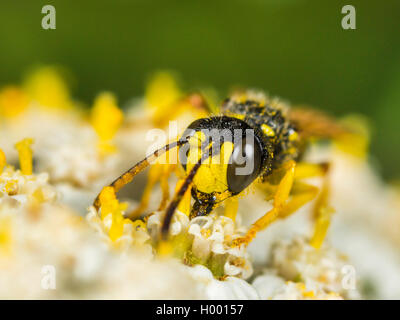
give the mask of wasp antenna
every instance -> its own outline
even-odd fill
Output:
[[[211,145],[203,155],[193,167],[187,176],[184,182],[178,191],[174,196],[166,211],[162,225],[161,230],[161,236],[162,240],[167,240],[168,236],[169,228],[175,211],[182,199],[189,186],[192,182],[197,172],[201,165],[207,158],[211,156]]]
[[[123,187],[131,182],[136,175],[147,167],[155,160],[163,154],[169,150],[181,145],[185,144],[188,140],[179,140],[168,144],[161,148],[155,151],[150,155],[145,158],[136,164],[115,180],[108,186],[113,188],[116,193]],[[100,198],[99,200],[100,193],[94,201],[93,205],[98,211],[100,207]]]

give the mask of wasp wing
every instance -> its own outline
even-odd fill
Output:
[[[352,132],[349,128],[343,125],[331,116],[321,111],[305,107],[295,107],[288,112],[288,117],[291,122],[295,125],[298,131],[302,138],[307,139],[313,138],[320,139],[335,139],[340,137],[346,134],[351,134]]]

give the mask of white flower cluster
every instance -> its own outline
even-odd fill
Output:
[[[205,298],[204,294],[192,279],[186,267],[173,260],[148,259],[142,252],[133,247],[122,255],[118,250],[111,250],[82,219],[68,209],[57,204],[47,204],[34,211],[26,207],[11,207],[0,203],[0,299],[122,299],[161,299],[167,297],[174,299],[190,299]]]
[[[352,288],[344,284],[345,269],[349,264],[347,257],[337,251],[326,243],[317,251],[310,245],[308,240],[304,237],[296,237],[290,241],[278,241],[272,248],[271,268],[281,277],[285,280],[294,282],[303,283],[307,289],[322,297],[326,294],[334,293],[350,299],[356,299],[360,297],[356,287]],[[291,285],[285,289],[284,292],[291,292],[295,285]],[[355,284],[357,279],[349,279]],[[255,281],[260,285],[260,279]],[[273,276],[268,274],[267,278]]]
[[[255,300],[260,298],[255,288],[246,281],[237,277],[231,276],[226,277],[223,281],[217,280],[209,269],[201,265],[196,265],[192,267],[188,267],[188,271],[191,276],[199,288],[203,293],[207,299],[216,300]]]
[[[244,246],[236,247],[232,247],[232,240],[243,235],[245,231],[243,228],[237,228],[234,223],[230,218],[223,216],[219,216],[214,213],[208,216],[197,217],[191,220],[182,212],[177,211],[174,216],[171,226],[170,233],[172,240],[176,238],[185,243],[186,252],[183,258],[188,265],[197,264],[201,264],[207,266],[216,276],[234,276],[246,279],[252,275],[253,269],[247,252]],[[149,217],[147,224],[148,231],[154,240],[158,235],[162,220],[163,212],[157,212]]]
[[[23,175],[20,170],[16,170],[11,166],[7,166],[0,175],[0,205],[7,202],[7,203],[15,205],[24,205],[32,201],[41,202],[50,202],[55,201],[57,197],[57,193],[54,187],[51,186],[48,182],[49,177],[47,173],[43,173],[36,175]]]
[[[82,187],[87,187],[93,185],[99,178],[104,180],[104,172],[109,172],[112,168],[116,166],[116,155],[112,155],[105,157],[100,157],[97,146],[97,138],[91,127],[81,128],[70,134],[66,135],[64,141],[60,143],[60,136],[54,137],[54,140],[47,139],[49,144],[43,152],[38,165],[38,170],[48,172],[55,183],[68,183],[75,186]]]
[[[123,233],[113,244],[109,236],[110,229],[112,224],[112,214],[108,214],[103,220],[100,218],[99,214],[93,206],[91,206],[87,215],[86,214],[86,219],[91,227],[95,229],[103,241],[111,247],[118,248],[122,252],[126,252],[130,249],[133,248],[139,251],[149,258],[149,259],[153,257],[153,250],[150,241],[150,236],[143,226],[133,223],[123,223]]]
[[[282,300],[341,300],[344,298],[334,292],[327,292],[315,286],[314,289],[307,287],[304,283],[300,282],[286,281],[281,277],[278,276],[272,271],[264,274],[256,278],[252,285],[260,296],[261,299]]]

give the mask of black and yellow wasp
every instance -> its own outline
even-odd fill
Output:
[[[235,218],[237,206],[231,205],[245,189],[256,181],[267,194],[267,198],[273,200],[273,207],[252,225],[245,236],[234,240],[232,245],[249,244],[259,231],[278,219],[285,218],[307,203],[317,197],[313,211],[315,230],[310,242],[316,248],[320,247],[327,231],[333,210],[329,207],[328,163],[302,163],[304,153],[310,142],[319,139],[334,139],[348,135],[348,130],[323,113],[310,109],[290,108],[276,100],[247,94],[239,94],[224,100],[219,114],[195,120],[177,141],[169,143],[138,163],[110,184],[116,193],[124,186],[132,181],[135,176],[163,154],[177,147],[179,155],[179,162],[184,171],[184,176],[169,204],[164,196],[165,206],[161,206],[165,211],[161,232],[163,240],[167,239],[172,217],[184,198],[189,199],[190,218],[208,214],[226,200],[226,215]],[[301,179],[320,176],[324,179],[321,189],[306,183]],[[93,205],[99,210],[100,204],[98,196]],[[252,164],[251,169],[240,172],[248,163]],[[218,155],[221,161],[211,161]],[[203,99],[201,105],[206,105]]]

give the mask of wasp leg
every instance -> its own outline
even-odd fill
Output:
[[[289,216],[295,212],[307,203],[313,200],[317,195],[319,190],[318,187],[305,183],[295,181],[293,186],[292,199],[285,204],[280,213],[279,219],[283,219]]]
[[[109,187],[112,187],[116,193],[123,187],[132,181],[137,174],[142,171],[147,167],[154,161],[163,154],[173,148],[180,146],[187,141],[177,141],[166,145],[163,147],[157,150],[152,154],[141,161],[127,171],[110,184]],[[100,203],[99,194],[94,201],[93,205],[98,211],[100,207]]]
[[[168,180],[171,173],[174,169],[175,165],[171,164],[165,164],[155,163],[150,169],[148,179],[139,206],[127,215],[127,217],[133,220],[141,215],[148,207],[152,191],[157,183],[160,182],[162,194],[162,199],[159,206],[158,211],[164,210],[169,199],[169,187]]]
[[[163,165],[159,164],[154,164],[154,165],[150,167],[148,178],[139,206],[132,211],[128,214],[125,216],[133,220],[145,211],[148,207],[152,191],[157,182],[161,179],[163,169]]]
[[[317,195],[319,190],[317,187],[305,183],[299,182],[294,181],[292,191],[292,197],[281,209],[278,216],[275,217],[275,219],[283,219],[289,216],[303,206],[314,199]],[[273,222],[275,220],[271,220],[269,224]]]
[[[313,163],[299,162],[296,167],[295,178],[297,180],[308,178],[317,177],[325,177],[329,169],[329,163],[325,162],[319,163]]]
[[[329,183],[326,177],[323,185],[322,190],[315,204],[314,209],[314,216],[315,222],[314,233],[311,239],[310,243],[314,248],[319,249],[324,241],[331,220],[331,216],[334,212],[334,209],[330,206],[329,206],[328,202],[330,191]]]
[[[318,198],[313,210],[313,215],[316,222],[315,227],[314,235],[311,240],[311,245],[318,249],[323,241],[329,225],[331,210],[327,204],[329,196],[329,189],[326,176],[329,168],[327,163],[316,164],[304,163],[299,163],[296,167],[294,174],[290,165],[283,178],[276,189],[274,200],[274,207],[266,214],[254,223],[248,232],[245,237],[235,239],[234,245],[249,244],[255,236],[257,232],[265,228],[277,219],[282,219],[287,217],[312,200],[317,196],[319,188],[302,182],[296,180],[318,176],[322,176],[325,178],[324,182],[324,186]],[[289,188],[290,182],[292,187],[289,191],[293,197],[286,202],[289,195],[286,190]]]
[[[192,183],[195,176],[199,169],[201,165],[210,155],[210,147],[202,156],[194,166],[193,166],[181,185],[180,185],[178,190],[175,194],[172,200],[166,210],[165,214],[161,228],[161,238],[164,243],[168,236],[169,228],[175,211],[181,202]]]
[[[330,207],[328,203],[330,194],[330,188],[328,178],[329,167],[329,163],[313,164],[305,163],[301,163],[296,169],[296,179],[300,179],[305,178],[316,176],[322,176],[324,179],[321,191],[315,203],[313,210],[313,217],[315,222],[314,231],[313,235],[310,241],[310,243],[314,248],[319,249],[323,242],[327,233],[328,228],[330,224],[331,216],[334,211],[332,207]]]
[[[289,161],[285,166],[286,172],[279,184],[276,192],[274,198],[273,208],[255,222],[250,228],[245,236],[234,240],[233,245],[238,246],[242,244],[248,245],[253,239],[256,235],[258,231],[260,231],[265,228],[270,224],[277,219],[279,215],[282,210],[283,206],[288,198],[293,184],[295,174],[296,162],[294,161]]]

